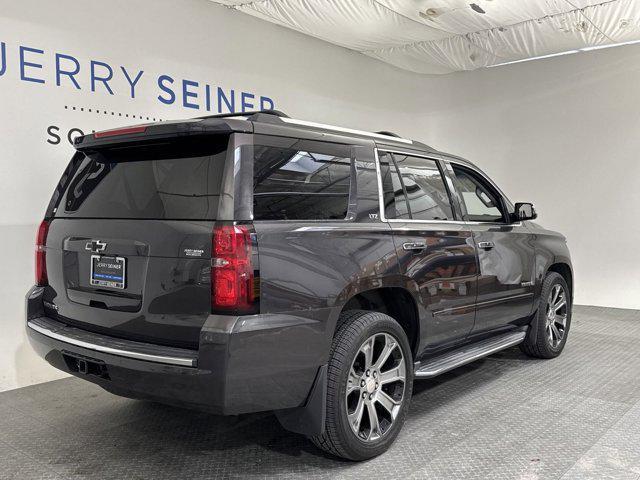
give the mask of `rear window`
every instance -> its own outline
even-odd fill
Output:
[[[216,218],[228,141],[228,136],[172,139],[170,142],[102,149],[94,152],[87,152],[64,194],[56,212],[56,217],[77,218],[173,219],[207,220]]]
[[[254,156],[254,220],[334,220],[345,219],[348,211],[351,182],[353,171],[350,146],[344,145],[292,139],[272,139],[269,145],[257,144],[253,146]]]

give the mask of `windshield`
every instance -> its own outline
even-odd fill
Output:
[[[107,148],[86,153],[58,206],[56,216],[68,218],[104,218],[208,220],[216,218],[228,141],[228,136],[174,138],[167,142]]]

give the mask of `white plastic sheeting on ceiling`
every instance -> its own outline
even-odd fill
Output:
[[[404,69],[422,73],[438,74],[479,68],[507,62],[585,48],[640,40],[640,0],[344,0],[211,0],[240,11],[362,53]]]

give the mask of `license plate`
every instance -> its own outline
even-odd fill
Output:
[[[125,289],[126,269],[126,260],[122,257],[115,257],[96,255],[91,255],[91,264],[90,285],[97,286],[121,289]]]

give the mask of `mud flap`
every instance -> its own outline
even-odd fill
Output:
[[[538,312],[537,308],[533,315],[533,317],[529,324],[529,327],[525,338],[525,342],[529,345],[533,345],[537,342],[538,322]]]
[[[327,379],[327,365],[324,365],[319,368],[308,398],[303,406],[290,409],[274,411],[282,427],[289,431],[307,436],[321,435],[324,432],[326,411]]]

